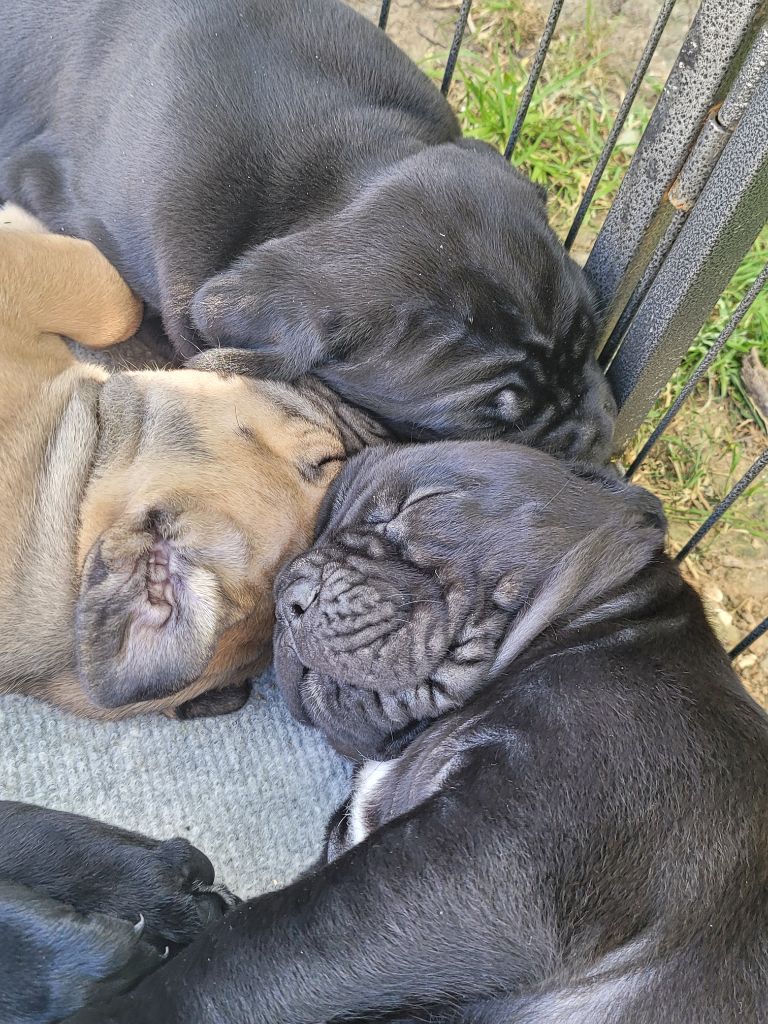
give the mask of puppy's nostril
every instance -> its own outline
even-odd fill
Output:
[[[308,580],[300,580],[291,587],[285,597],[285,603],[293,618],[299,618],[306,612],[315,600],[320,590],[320,585]]]

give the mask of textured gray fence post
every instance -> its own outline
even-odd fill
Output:
[[[725,96],[766,17],[763,0],[739,0],[733,4],[722,0],[702,0],[697,14],[586,265],[606,315],[603,340],[609,336],[638,283],[652,264],[658,266],[653,256],[675,215],[676,209],[666,198],[710,112]]]
[[[768,219],[768,71],[763,74],[760,84],[666,257],[640,303],[607,374],[621,409],[617,426],[617,442],[627,440],[641,424],[660,391],[680,363],[748,249]]]

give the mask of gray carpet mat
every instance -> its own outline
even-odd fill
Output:
[[[259,681],[245,709],[234,715],[181,723],[152,715],[109,725],[80,720],[27,698],[0,697],[0,799],[14,799],[83,814],[160,838],[183,835],[207,854],[217,868],[217,877],[241,896],[252,896],[287,884],[320,854],[326,821],[348,791],[348,769],[317,733],[296,724],[285,709],[270,674]]]

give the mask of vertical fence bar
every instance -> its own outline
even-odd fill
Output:
[[[768,219],[768,76],[766,72],[700,195],[635,314],[607,374],[620,407],[616,430],[617,445],[628,439],[644,419],[660,391],[679,364],[735,270]]]
[[[382,0],[379,16],[378,27],[382,30],[386,31],[389,15],[391,3],[391,0]]]
[[[760,26],[758,17],[765,18],[764,0],[741,0],[737,3],[726,3],[721,0],[701,0],[700,6],[663,91],[587,262],[586,269],[605,315],[603,338],[610,334],[675,212],[666,197],[710,111],[723,97],[741,65],[743,57]]]
[[[626,472],[627,480],[632,477],[675,417],[684,403],[695,388],[716,357],[725,345],[762,290],[768,278],[768,263],[759,274],[736,308],[723,330],[687,381]]]
[[[670,15],[677,0],[665,0],[645,46],[597,163],[576,213],[564,244],[567,251],[570,251],[588,210],[611,155],[628,116]]]
[[[444,96],[448,93],[453,76],[471,7],[472,0],[463,0],[457,19],[453,38],[447,61],[441,86],[441,91]]]
[[[707,519],[675,556],[675,561],[682,562],[710,531],[739,497],[768,464],[768,447],[761,454],[747,471],[721,502],[716,507]]]
[[[642,276],[632,293],[629,299],[599,355],[599,363],[605,370],[609,367],[621,344],[624,336],[632,320],[671,247],[678,235],[687,216],[685,212],[676,210],[662,238],[648,261]]]
[[[515,120],[504,153],[505,159],[510,160],[512,155],[529,108],[532,97],[537,83],[562,9],[564,0],[554,0],[538,47],[534,58],[529,77],[519,104]]]

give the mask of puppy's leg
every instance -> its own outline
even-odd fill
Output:
[[[428,1019],[441,1005],[458,1007],[508,991],[544,983],[558,965],[552,961],[558,943],[525,845],[494,828],[494,821],[477,809],[477,801],[458,802],[447,792],[373,833],[368,839],[310,877],[245,904],[128,995],[74,1019],[102,1024],[220,1024],[316,1024],[320,1021],[408,1018]],[[503,864],[503,881],[493,886]]]
[[[246,682],[239,685],[217,690],[209,691],[166,712],[167,717],[184,720],[207,717],[216,717],[234,713],[242,709],[248,701],[251,690],[250,683]]]
[[[63,335],[88,346],[107,346],[126,339],[138,329],[142,315],[141,304],[105,257],[90,243],[78,239],[3,226],[0,218],[0,303],[14,321],[10,335],[28,341],[30,334],[48,334]]]
[[[164,962],[164,957],[151,945],[141,940],[141,926],[99,914],[80,914],[73,908],[23,886],[0,880],[0,1024],[46,1024],[60,1020],[87,1005],[127,991],[141,979]]]
[[[0,229],[11,229],[33,233],[47,233],[48,230],[43,223],[30,213],[11,201],[0,207]]]

